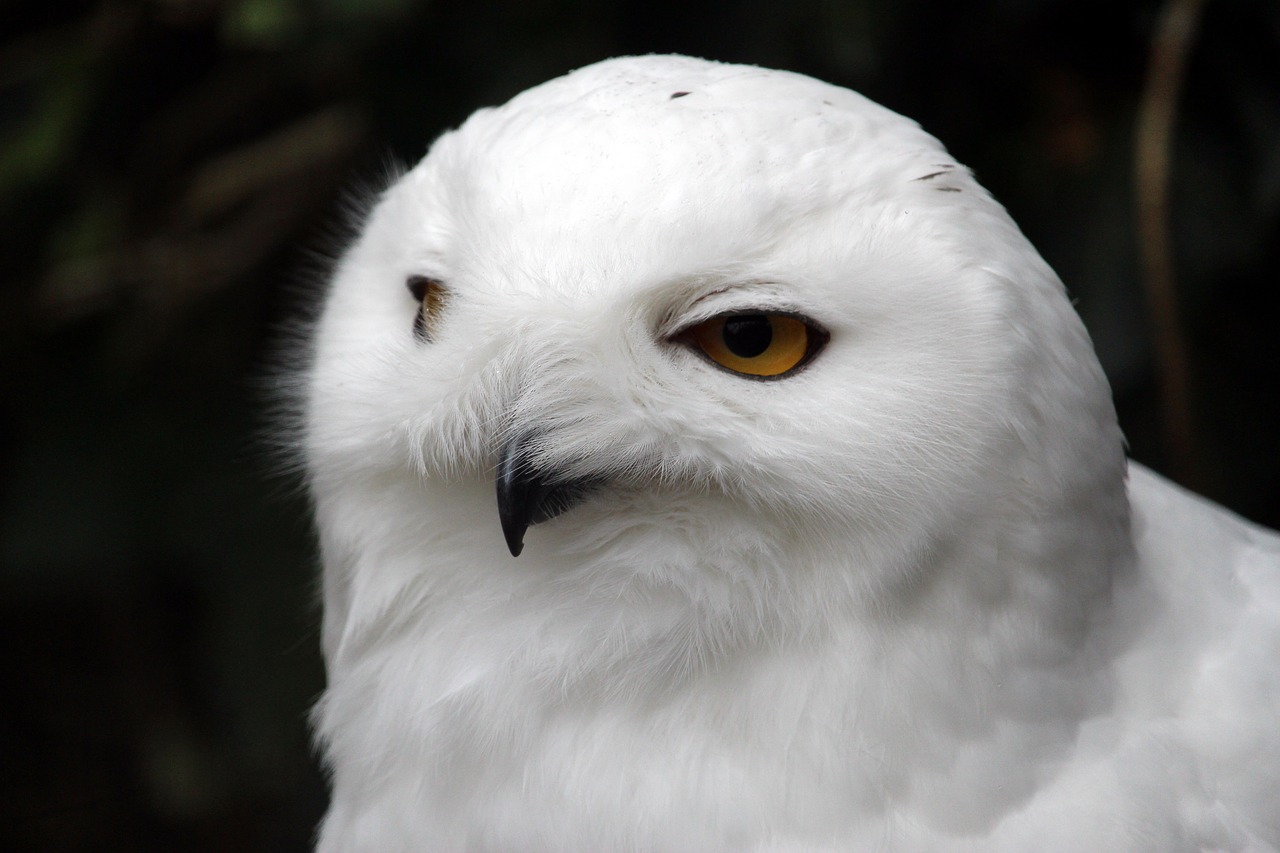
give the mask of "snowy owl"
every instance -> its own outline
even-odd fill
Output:
[[[602,61],[476,113],[382,194],[334,273],[306,367],[302,442],[323,557],[323,646],[329,684],[313,716],[332,781],[332,802],[318,835],[322,853],[438,851],[1172,851],[1280,849],[1280,539],[1126,461],[1107,383],[1062,284],[994,199],[918,125],[849,91],[796,74],[666,55]]]

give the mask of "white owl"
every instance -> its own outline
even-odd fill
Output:
[[[666,55],[599,62],[475,114],[384,193],[334,274],[306,376],[304,445],[324,564],[323,642],[329,685],[314,715],[334,791],[318,844],[324,853],[435,851],[734,851],[773,850],[1175,851],[1280,849],[1280,539],[1126,462],[1107,383],[1062,285],[999,205],[919,126],[853,93],[796,74]]]

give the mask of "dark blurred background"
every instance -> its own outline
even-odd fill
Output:
[[[271,353],[281,327],[306,312],[306,287],[340,245],[345,192],[381,178],[392,160],[414,162],[443,129],[540,81],[610,55],[671,51],[791,69],[849,86],[920,120],[1005,203],[1073,291],[1109,372],[1134,457],[1170,471],[1160,429],[1170,416],[1160,402],[1135,232],[1133,133],[1161,2],[981,0],[977,2],[526,0],[415,3],[404,0],[173,0],[95,2],[8,1],[0,11],[0,629],[1,636],[0,850],[305,851],[326,797],[309,745],[305,713],[321,687],[313,556],[304,498],[268,448]],[[1174,266],[1193,383],[1194,466],[1199,488],[1249,518],[1280,527],[1280,290],[1280,5],[1270,0],[1209,0],[1194,25],[1171,157]]]

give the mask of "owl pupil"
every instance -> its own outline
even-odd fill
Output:
[[[763,314],[750,314],[748,315],[737,315],[726,318],[722,335],[725,346],[735,355],[742,358],[754,358],[767,350],[772,340],[773,332],[769,319]]]

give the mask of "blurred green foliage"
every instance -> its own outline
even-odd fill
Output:
[[[935,132],[1001,198],[1074,291],[1111,376],[1135,456],[1163,466],[1134,240],[1131,131],[1158,2],[983,0],[957,4],[860,0],[685,0],[495,0],[488,2],[375,0],[114,0],[52,3],[13,0],[0,10],[0,438],[0,673],[8,688],[0,744],[7,818],[0,826],[0,848],[18,850],[305,850],[324,803],[323,782],[309,752],[305,713],[322,685],[313,602],[314,566],[304,501],[271,439],[271,367],[283,330],[307,314],[326,255],[339,250],[344,187],[381,180],[388,159],[416,160],[434,137],[474,109],[606,55],[672,51],[798,70],[860,90]],[[1280,355],[1280,290],[1280,5],[1264,0],[1210,1],[1195,40],[1174,150],[1174,243],[1197,390],[1195,415],[1209,494],[1260,521],[1280,525]]]

